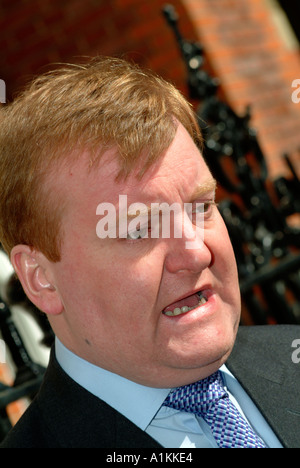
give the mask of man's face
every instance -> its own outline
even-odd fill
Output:
[[[67,172],[63,172],[63,189],[69,203],[62,227],[64,234],[61,261],[52,265],[56,288],[64,308],[62,314],[50,318],[54,330],[63,343],[74,352],[90,362],[144,385],[163,387],[182,385],[209,375],[222,365],[232,350],[240,315],[240,298],[236,265],[232,248],[224,223],[213,201],[215,197],[213,179],[201,155],[186,130],[179,125],[174,141],[161,160],[157,163],[139,180],[133,175],[119,182],[115,179],[119,169],[117,160],[108,152],[101,161],[100,166],[88,173],[84,158]],[[205,211],[204,243],[202,230],[191,224],[198,237],[192,249],[188,247],[184,231],[179,239],[171,234],[170,238],[148,238],[137,239],[115,238],[100,239],[95,232],[99,218],[95,212],[99,203],[112,203],[118,210],[119,194],[127,196],[128,206],[136,202],[149,206],[153,203],[179,204],[183,207],[185,203],[204,203]]]

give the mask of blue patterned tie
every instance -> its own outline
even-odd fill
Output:
[[[229,398],[228,394],[224,388],[221,374],[219,371],[205,379],[192,384],[177,388],[171,391],[164,403],[164,406],[168,406],[178,410],[195,413],[200,416],[207,422],[210,427],[219,447],[224,448],[266,448],[266,446],[239,412]]]

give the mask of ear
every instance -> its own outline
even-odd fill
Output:
[[[53,283],[53,280],[51,272],[51,263],[42,253],[32,250],[28,245],[16,245],[11,252],[11,262],[16,272],[26,294],[32,303],[39,309],[45,313],[51,315],[59,315],[63,310],[63,305],[60,296]]]

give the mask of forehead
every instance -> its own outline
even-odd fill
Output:
[[[115,194],[117,196],[121,193],[130,195],[130,193],[135,194],[141,193],[142,196],[149,196],[153,195],[158,197],[177,188],[183,192],[194,191],[196,186],[209,185],[213,179],[207,166],[199,150],[196,146],[189,134],[182,125],[179,125],[174,140],[165,152],[146,172],[141,179],[138,177],[143,161],[143,156],[141,156],[140,162],[133,172],[125,179],[117,181],[115,179],[119,169],[116,158],[109,159],[109,155],[100,170],[106,179],[111,181],[106,187],[102,187],[105,191],[109,190],[111,195]]]
[[[179,125],[175,138],[165,154],[148,169],[141,179],[137,178],[141,167],[139,167],[125,179],[117,180],[117,176],[119,172],[119,164],[115,149],[105,152],[98,166],[88,168],[89,154],[85,154],[68,169],[60,183],[67,197],[72,199],[71,210],[81,209],[85,212],[89,208],[95,215],[95,208],[99,203],[108,202],[117,205],[120,193],[126,195],[134,202],[169,201],[175,201],[181,199],[187,203],[192,196],[196,198],[204,191],[212,191],[215,187],[215,183],[201,154],[186,130]],[[141,157],[141,165],[143,160]]]

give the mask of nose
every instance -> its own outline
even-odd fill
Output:
[[[182,236],[178,238],[173,237],[168,240],[168,251],[165,260],[165,267],[167,271],[174,274],[183,271],[188,271],[194,273],[200,273],[211,265],[213,258],[213,256],[206,239],[204,230],[190,223],[183,231]]]

